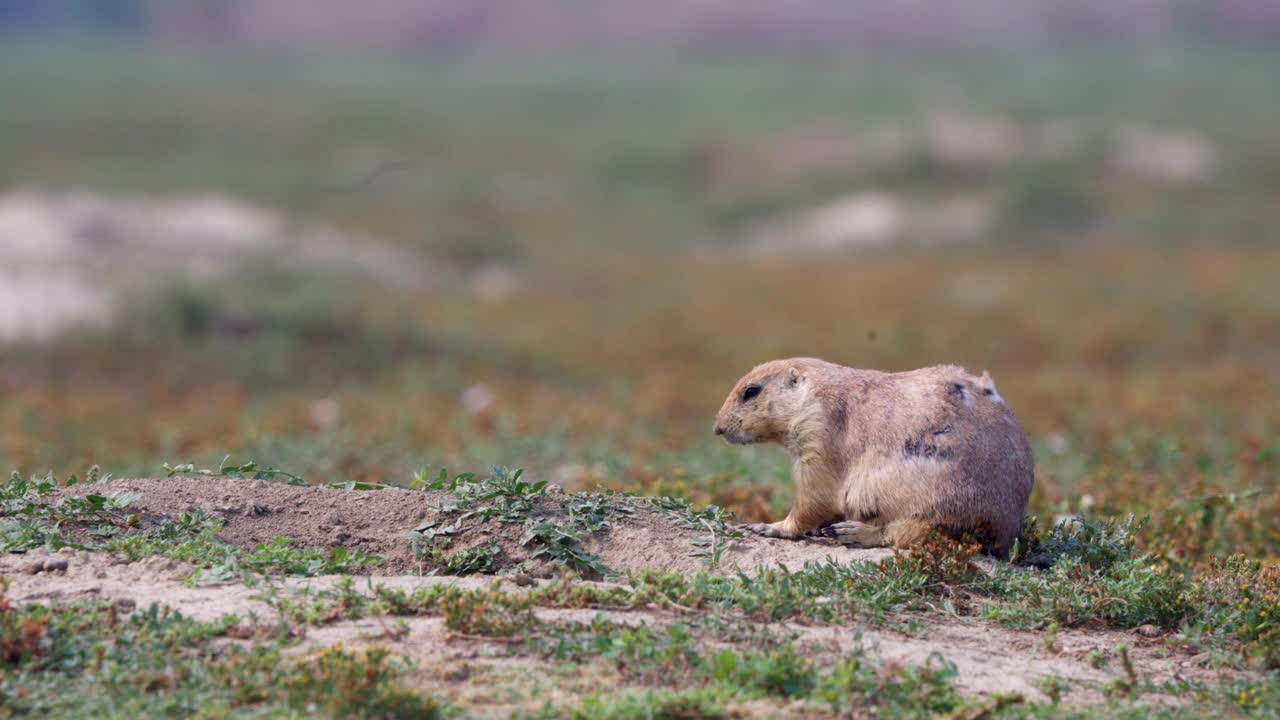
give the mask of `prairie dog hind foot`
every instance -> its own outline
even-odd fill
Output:
[[[842,521],[821,528],[819,532],[822,536],[833,538],[845,546],[855,548],[870,548],[888,546],[883,527],[857,521]]]

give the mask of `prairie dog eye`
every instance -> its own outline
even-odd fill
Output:
[[[743,391],[742,398],[742,402],[747,402],[758,396],[762,389],[760,385],[750,385]]]

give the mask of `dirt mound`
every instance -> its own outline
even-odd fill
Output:
[[[526,518],[515,519],[475,516],[464,519],[450,504],[457,498],[445,491],[417,491],[394,488],[358,490],[295,486],[261,480],[198,477],[114,480],[107,484],[64,488],[48,498],[93,494],[140,493],[128,511],[141,514],[141,525],[147,528],[198,510],[220,518],[226,523],[217,536],[221,541],[247,549],[281,536],[297,546],[362,548],[385,557],[379,573],[418,573],[432,569],[434,562],[415,557],[408,535],[419,528],[457,528],[435,534],[446,555],[497,545],[496,569],[534,568],[535,574],[548,574],[549,568],[534,557],[536,546],[526,541],[527,519],[567,527],[567,508],[577,497],[552,489],[532,499]],[[738,538],[716,536],[713,527],[683,521],[639,498],[608,496],[603,527],[581,538],[581,550],[597,555],[609,571],[620,572],[649,569],[688,573],[704,570],[723,573],[779,564],[797,570],[809,561],[879,559],[891,554],[886,550],[850,550],[826,540],[782,541],[748,535]],[[709,552],[718,548],[719,562],[713,565]]]

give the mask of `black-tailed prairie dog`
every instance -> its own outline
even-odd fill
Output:
[[[1015,414],[1001,398],[990,375],[975,376],[960,367],[945,365],[894,373],[850,368],[813,358],[789,358],[760,364],[739,380],[716,416],[714,432],[734,444],[777,442],[792,455],[796,497],[788,516],[777,523],[747,525],[747,529],[766,536],[795,539],[819,531],[853,547],[910,546],[935,528],[956,538],[968,532],[983,541],[987,551],[1004,556],[1018,535],[1033,483],[1033,462],[1026,436]]]

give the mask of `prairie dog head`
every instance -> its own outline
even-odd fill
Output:
[[[763,442],[786,442],[793,420],[805,407],[809,398],[809,381],[800,365],[790,361],[774,361],[756,367],[737,382],[717,414],[713,428],[714,432],[733,444],[747,444]]]

